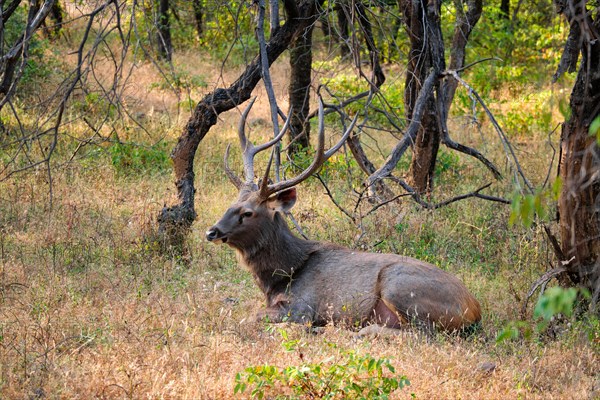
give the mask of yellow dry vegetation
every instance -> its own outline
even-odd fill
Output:
[[[183,252],[159,252],[155,243],[156,217],[163,205],[176,202],[173,178],[169,173],[143,174],[118,171],[102,153],[65,164],[53,172],[52,203],[44,170],[31,170],[0,183],[0,399],[224,399],[249,397],[234,395],[235,375],[249,366],[268,364],[283,368],[303,363],[344,362],[342,350],[390,358],[398,373],[405,375],[412,384],[391,396],[400,399],[600,399],[599,346],[577,322],[562,326],[554,338],[544,335],[497,343],[495,335],[518,316],[526,291],[554,260],[540,228],[508,227],[509,208],[471,199],[431,213],[417,208],[409,200],[383,209],[363,220],[363,231],[346,219],[327,198],[316,181],[302,184],[296,214],[310,237],[378,251],[392,251],[430,260],[460,276],[483,305],[483,331],[468,339],[434,334],[431,338],[413,330],[398,335],[357,339],[353,331],[329,326],[318,334],[308,333],[303,326],[284,326],[290,338],[302,342],[302,351],[286,352],[278,332],[252,319],[263,300],[250,275],[238,267],[232,250],[205,242],[204,230],[217,220],[237,194],[225,178],[220,164],[226,143],[234,141],[239,110],[226,113],[201,144],[196,157],[197,219]],[[159,78],[148,65],[136,69],[136,83],[126,93],[133,110],[151,121],[169,113],[169,124],[157,124],[151,132],[173,146],[188,117],[184,110],[177,114],[177,98],[166,90],[149,89]],[[435,195],[440,199],[476,188],[487,173],[478,163],[462,156],[452,166],[461,170],[440,183]],[[206,75],[207,88],[189,93],[194,100],[218,85],[232,83],[237,71],[220,72],[217,64],[192,53],[178,56],[179,68]],[[537,139],[517,144],[517,152],[535,184],[542,182],[551,153],[542,132]],[[455,135],[468,145],[479,146],[502,167],[506,155],[489,127],[485,137],[458,119],[453,124]],[[267,98],[259,86],[252,118],[269,119]],[[274,82],[285,82],[288,70],[284,61],[273,68]],[[511,184],[505,181],[494,185],[495,194],[511,197]],[[284,97],[284,84],[276,85],[277,94]],[[261,132],[256,127],[253,138],[259,140]]]

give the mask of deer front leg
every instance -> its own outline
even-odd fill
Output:
[[[286,322],[290,313],[289,312],[290,303],[289,299],[286,295],[282,294],[278,294],[273,298],[267,301],[267,307],[259,311],[256,316],[257,321],[264,321],[274,323]]]
[[[257,314],[257,321],[266,321],[274,323],[287,322],[291,322],[303,324],[312,324],[314,319],[314,313],[308,305],[290,301],[289,297],[283,294],[280,294],[275,297],[265,309],[260,310]]]

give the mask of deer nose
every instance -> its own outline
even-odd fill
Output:
[[[222,234],[217,227],[213,227],[206,231],[206,238],[208,241],[212,241],[218,239]]]

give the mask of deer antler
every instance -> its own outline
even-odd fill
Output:
[[[357,121],[359,115],[357,114],[338,142],[332,147],[328,151],[324,151],[324,107],[321,97],[319,97],[318,106],[318,143],[315,156],[310,166],[294,178],[269,185],[266,176],[260,183],[260,195],[264,200],[273,194],[296,185],[305,180],[321,167],[324,162],[336,152],[337,152],[349,136]]]
[[[257,153],[267,149],[277,143],[285,134],[289,126],[290,118],[288,117],[284,125],[278,135],[271,140],[258,146],[254,146],[247,138],[245,132],[246,119],[257,97],[254,97],[243,112],[238,127],[238,136],[242,152],[245,182],[243,182],[231,169],[228,164],[230,145],[227,146],[224,158],[224,166],[226,174],[232,183],[240,190],[244,185],[254,186],[254,158]]]

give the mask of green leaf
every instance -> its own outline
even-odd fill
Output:
[[[538,301],[534,309],[534,317],[542,317],[545,321],[549,321],[554,316],[558,314],[562,314],[566,316],[572,316],[574,304],[577,297],[577,289],[573,288],[564,289],[560,287],[552,287],[547,289]]]
[[[529,195],[524,196],[523,201],[521,205],[521,213],[520,217],[525,227],[529,228],[533,223],[535,207],[535,200],[533,195],[527,194]]]
[[[551,189],[552,197],[553,200],[556,201],[559,199],[562,187],[562,179],[559,177],[557,177],[553,184]]]
[[[510,326],[506,327],[505,327],[497,334],[496,339],[496,343],[500,343],[504,341],[509,340],[515,339],[519,337],[519,332],[517,328],[513,325]]]
[[[509,219],[509,225],[512,226],[514,225],[516,221],[520,219],[521,211],[521,206],[522,196],[518,194],[513,195],[513,200],[511,204],[511,213]]]
[[[563,98],[562,97],[559,101],[559,110],[565,120],[569,119],[571,115],[571,109],[569,103]]]
[[[589,130],[590,137],[591,136],[596,136],[597,142],[599,146],[600,144],[600,115],[594,119],[590,125]]]

